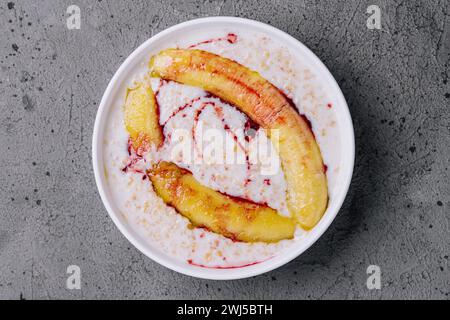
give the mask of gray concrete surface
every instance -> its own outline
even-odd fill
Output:
[[[450,93],[449,74],[450,52],[450,10],[448,1],[311,1],[119,1],[115,0],[25,1],[1,1],[0,8],[0,167],[0,298],[16,299],[187,298],[266,298],[283,299],[358,298],[369,299],[450,298],[449,162],[450,140]],[[291,263],[273,272],[250,279],[225,282],[198,280],[172,272],[140,254],[120,233],[108,216],[97,193],[91,165],[91,135],[99,101],[112,75],[128,55],[140,44],[157,32],[177,23],[199,17],[215,15],[241,16],[268,23],[289,33],[311,48],[327,65],[339,83],[349,103],[355,126],[357,142],[356,168],[351,188],[342,210],[329,230],[311,249]],[[66,268],[74,263],[82,269],[82,290],[66,290]],[[366,268],[372,264],[380,266],[382,273],[382,289],[371,291],[366,288]],[[81,30],[67,30],[66,25],[66,7],[76,3],[81,9],[82,19]],[[372,3],[381,7],[382,30],[367,30],[367,8]]]

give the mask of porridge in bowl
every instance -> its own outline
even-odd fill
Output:
[[[104,172],[109,190],[120,213],[130,227],[138,233],[144,241],[164,254],[184,263],[202,268],[223,269],[243,268],[270,260],[306,238],[321,219],[337,185],[341,159],[338,121],[332,96],[328,95],[317,74],[289,48],[263,33],[237,29],[212,28],[207,35],[194,33],[174,40],[148,55],[135,69],[110,110],[103,143]]]

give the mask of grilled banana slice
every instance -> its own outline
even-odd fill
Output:
[[[172,49],[167,49],[152,57],[149,64],[151,76],[171,80],[185,84],[200,87],[237,107],[254,121],[266,130],[269,137],[277,148],[287,184],[287,202],[290,213],[294,216],[299,224],[306,230],[313,228],[320,220],[326,209],[328,201],[327,181],[320,151],[307,120],[298,113],[290,100],[272,84],[257,73],[234,61],[202,50]],[[273,130],[278,130],[275,135]]]
[[[265,205],[258,204],[242,199],[228,196],[200,184],[189,171],[182,169],[172,163],[161,162],[148,171],[148,175],[153,184],[156,194],[162,198],[165,203],[175,208],[179,213],[188,218],[195,227],[205,227],[210,230],[232,239],[247,242],[275,242],[293,237],[295,229],[295,223],[293,219],[281,216],[273,209]]]
[[[163,142],[163,134],[159,122],[158,110],[154,94],[150,86],[143,83],[138,83],[135,87],[127,90],[124,112],[125,127],[129,134],[134,149],[147,148],[151,143],[159,147]]]

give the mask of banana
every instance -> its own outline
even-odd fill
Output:
[[[259,125],[264,128],[279,154],[287,185],[287,204],[290,212],[301,227],[307,230],[312,229],[320,220],[328,206],[328,192],[327,181],[321,154],[308,120],[297,112],[294,105],[282,92],[256,72],[232,60],[201,50],[175,49],[167,49],[152,57],[149,66],[151,76],[199,87],[237,107]],[[273,134],[273,130],[277,130],[277,134]]]
[[[139,83],[133,88],[129,88],[127,91],[125,103],[124,114],[125,127],[129,134],[134,149],[138,150],[142,148],[147,149],[152,143],[157,147],[163,144],[164,137],[159,122],[158,110],[154,94],[150,86],[143,83]]]
[[[162,198],[165,203],[173,207],[181,214],[190,220],[195,227],[204,227],[231,239],[246,242],[275,242],[285,239],[291,239],[294,235],[295,223],[293,219],[279,215],[277,211],[265,205],[258,204],[242,199],[228,196],[200,184],[190,172],[168,162],[161,162],[153,167],[147,172],[156,194]]]

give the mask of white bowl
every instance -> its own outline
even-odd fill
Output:
[[[219,280],[225,280],[245,278],[261,274],[277,268],[296,258],[316,242],[327,229],[341,208],[351,181],[354,162],[354,133],[351,117],[344,97],[336,81],[322,62],[304,45],[289,35],[271,26],[256,21],[232,17],[210,17],[185,22],[169,28],[146,41],[130,55],[120,67],[111,80],[102,98],[94,126],[92,155],[96,182],[103,202],[110,216],[118,228],[130,242],[144,254],[155,261],[171,269],[184,274],[200,278]],[[102,143],[109,112],[120,86],[129,76],[131,71],[139,63],[150,56],[149,52],[163,46],[177,35],[198,31],[213,26],[223,26],[229,28],[235,27],[262,32],[282,42],[301,56],[309,60],[311,67],[328,89],[328,93],[333,99],[339,127],[341,143],[341,158],[338,182],[339,187],[320,222],[311,230],[303,241],[294,244],[290,248],[273,258],[255,265],[232,269],[210,269],[194,266],[178,260],[163,253],[143,239],[127,223],[116,207],[109,191],[104,172]]]

